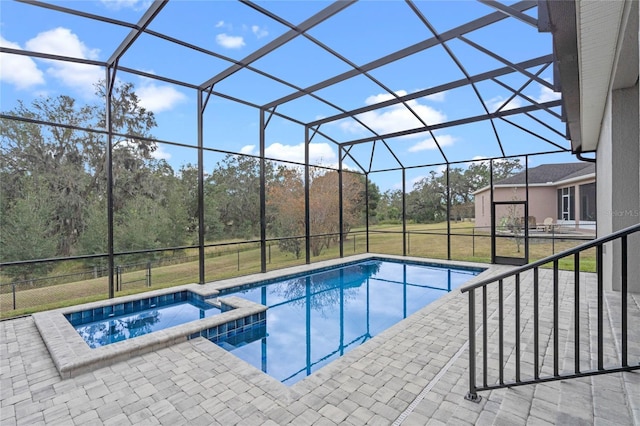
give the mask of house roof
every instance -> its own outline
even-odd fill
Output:
[[[565,163],[545,164],[532,168],[528,169],[528,180],[529,184],[554,184],[571,179],[589,175],[595,173],[595,163]],[[510,185],[525,184],[525,178],[526,174],[524,171],[494,183],[494,185]]]

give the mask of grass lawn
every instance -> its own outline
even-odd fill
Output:
[[[69,283],[52,285],[44,287],[21,285],[15,293],[15,310],[13,293],[10,286],[4,286],[5,290],[0,295],[0,319],[51,309],[104,299],[108,297],[108,277],[102,277]],[[205,276],[207,282],[260,272],[260,248],[254,243],[207,248],[205,262]],[[151,286],[147,287],[146,269],[123,272],[121,291],[116,292],[117,296],[139,293],[151,290],[198,282],[198,261],[194,260],[186,262],[151,268]],[[491,239],[489,233],[476,231],[472,222],[451,223],[450,256],[452,260],[469,261],[487,263],[491,261]],[[448,259],[447,228],[445,224],[407,224],[406,248],[407,255],[436,259]],[[381,225],[370,228],[369,252],[374,253],[403,255],[402,225]],[[578,245],[581,241],[552,241],[548,239],[531,239],[529,246],[529,260],[533,261]],[[267,258],[267,270],[273,270],[305,263],[304,253],[298,258],[291,253],[281,251],[276,243],[268,243]],[[343,248],[344,256],[367,252],[366,235],[358,232],[365,229],[355,229],[346,238]],[[499,255],[520,257],[524,249],[521,245],[519,254],[517,241],[512,238],[499,239],[498,249]],[[581,271],[595,272],[595,249],[581,253]],[[334,245],[316,257],[312,257],[312,262],[339,257],[339,245]],[[574,265],[574,256],[560,260],[560,268],[572,270]],[[192,255],[198,253],[194,251],[186,255]]]

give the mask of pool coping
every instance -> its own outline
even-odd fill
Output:
[[[475,268],[486,270],[489,265],[471,262],[425,259],[413,257],[369,253],[307,264],[262,273],[254,274],[201,284],[190,284],[151,291],[33,314],[34,322],[50,354],[56,368],[62,378],[69,378],[99,368],[103,367],[201,336],[207,338],[210,330],[216,330],[219,326],[258,314],[264,315],[268,307],[236,296],[224,296],[217,298],[221,290],[263,282],[362,261],[376,259],[414,262],[419,264],[452,266],[464,269]],[[162,330],[156,332],[93,349],[89,347],[64,315],[69,313],[129,302],[135,300],[174,293],[185,290],[207,298],[215,297],[216,301],[233,308],[217,315]],[[481,274],[470,279],[477,279]]]

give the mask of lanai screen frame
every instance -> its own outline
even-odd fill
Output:
[[[118,70],[197,91],[197,146],[149,138],[149,141],[197,149],[198,167],[198,214],[199,218],[198,245],[179,248],[197,248],[199,252],[199,283],[205,283],[204,174],[204,151],[210,151],[239,155],[244,154],[205,147],[203,127],[205,110],[211,97],[216,96],[251,107],[259,112],[260,125],[258,158],[260,162],[260,227],[261,271],[266,272],[267,227],[266,218],[265,166],[266,160],[287,161],[265,157],[265,132],[271,118],[276,116],[304,127],[305,161],[305,263],[311,263],[310,247],[309,176],[310,167],[323,167],[310,164],[309,146],[315,135],[319,134],[336,145],[338,150],[340,257],[344,256],[344,238],[342,212],[342,163],[347,156],[357,165],[364,176],[366,192],[369,187],[369,174],[388,171],[401,171],[403,176],[403,198],[406,194],[405,170],[418,167],[445,166],[447,182],[451,165],[473,161],[449,161],[433,131],[445,128],[489,120],[502,155],[485,160],[525,156],[527,162],[530,155],[559,153],[572,151],[508,119],[513,115],[524,114],[568,141],[568,127],[563,133],[529,113],[541,109],[563,121],[563,114],[552,113],[551,108],[560,107],[564,110],[562,99],[538,103],[521,92],[533,81],[560,93],[560,88],[538,76],[545,68],[556,65],[553,53],[515,64],[466,38],[464,34],[506,19],[517,19],[542,31],[550,31],[545,1],[521,1],[508,6],[493,0],[477,0],[496,11],[439,34],[416,5],[409,0],[405,3],[434,35],[430,38],[359,66],[305,32],[352,5],[355,0],[335,1],[297,26],[258,4],[240,0],[242,4],[286,26],[289,30],[241,60],[237,60],[149,29],[149,25],[162,11],[168,0],[155,0],[136,24],[34,0],[17,0],[24,3],[87,19],[130,28],[129,32],[106,62],[0,47],[0,52],[10,54],[104,67],[107,92],[105,109],[107,126],[104,130],[80,128],[62,123],[43,122],[2,114],[0,118],[101,133],[107,136],[107,253],[72,257],[76,258],[107,257],[109,272],[109,298],[115,297],[114,276],[115,256],[129,252],[114,253],[113,183],[112,154],[114,136],[144,139],[139,137],[114,133],[111,125],[112,95]],[[157,37],[203,54],[230,62],[227,69],[198,85],[118,65],[120,59],[143,33]],[[350,66],[350,70],[305,88],[300,87],[253,67],[252,63],[298,37],[303,37]],[[401,96],[370,75],[369,71],[435,46],[442,46],[466,78]],[[484,109],[485,114],[429,125],[408,105],[408,101],[460,87],[471,87]],[[214,90],[215,85],[242,69],[249,70],[294,89],[290,94],[262,105],[255,104]],[[315,94],[319,90],[359,75],[367,77],[390,95],[392,99],[348,111]],[[443,158],[443,162],[411,166],[404,166],[387,143],[387,139],[421,132],[429,132]],[[356,115],[400,104],[404,105],[423,125],[417,128],[380,135],[358,119]],[[495,120],[501,120],[548,143],[550,151],[505,155]],[[453,39],[459,40],[503,63],[504,67],[472,76],[445,43]],[[309,96],[338,110],[339,114],[308,122],[277,112],[278,106],[304,96]],[[349,152],[353,145],[372,143],[372,156],[378,142],[388,150],[398,163],[396,167],[374,170],[359,163]],[[369,130],[373,136],[342,142],[337,141],[321,131],[321,125],[349,117]],[[490,79],[513,93],[496,111],[490,113],[475,84]],[[518,88],[513,88],[495,78],[512,73],[519,73],[527,76],[527,83]],[[524,97],[531,105],[510,109],[503,109],[513,98]],[[447,183],[447,227],[448,255],[450,259],[450,191]],[[57,258],[2,263],[3,266],[73,259]],[[367,248],[369,252],[368,192],[365,197]],[[406,217],[403,199],[403,254],[406,255]],[[538,20],[524,12],[538,6]],[[542,66],[536,75],[526,70],[534,66]],[[164,248],[144,252],[168,250]]]

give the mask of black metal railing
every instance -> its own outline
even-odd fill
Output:
[[[640,223],[606,236],[593,240],[570,249],[462,288],[460,292],[469,294],[469,391],[465,399],[478,402],[481,398],[476,392],[482,391],[600,374],[640,369],[640,360],[630,365],[628,355],[628,267],[629,261],[628,236],[640,231]],[[605,365],[604,323],[605,319],[604,308],[605,298],[604,291],[603,260],[604,244],[619,240],[621,245],[620,266],[620,357],[612,364]],[[596,350],[597,364],[596,368],[581,369],[580,276],[580,255],[584,250],[596,249],[597,313]],[[574,257],[573,292],[573,317],[568,319],[569,323],[561,323],[559,290],[570,291],[565,285],[561,288],[559,276],[559,260],[570,256]],[[505,294],[506,280],[513,283],[513,306],[509,305],[509,319],[513,318],[515,327],[514,342],[507,347],[505,339]],[[574,364],[571,371],[560,370],[560,332],[567,331],[573,326],[573,346],[567,337],[565,341],[568,354],[573,356]],[[550,300],[541,296],[540,268],[552,263],[552,283]],[[527,271],[532,271],[532,307],[525,309],[520,305],[531,302],[530,298],[522,298],[522,277]],[[497,282],[497,329],[491,325],[496,323],[494,318],[488,318],[488,291],[494,291]],[[481,303],[482,341],[476,342],[476,290],[481,291],[482,297]],[[524,328],[528,329],[529,343],[533,343],[533,362],[522,363],[523,345],[527,343],[523,337]],[[542,327],[549,332],[552,346],[546,348],[548,355],[540,354],[541,341],[540,336]],[[548,304],[552,313],[553,323],[541,322],[541,303]],[[493,342],[497,333],[497,366],[494,353],[489,352],[489,331],[491,327]],[[477,357],[481,351],[482,357],[481,371],[477,371]],[[489,371],[489,359],[492,363],[492,372],[494,382],[490,384]],[[505,348],[512,359],[513,363],[505,361]],[[525,377],[522,371],[524,366],[532,371]],[[480,351],[475,351],[478,343],[483,347]],[[512,375],[507,381],[505,369]],[[478,385],[477,380],[481,374],[482,385]],[[542,375],[542,369],[551,374]],[[548,356],[552,356],[551,369]]]

